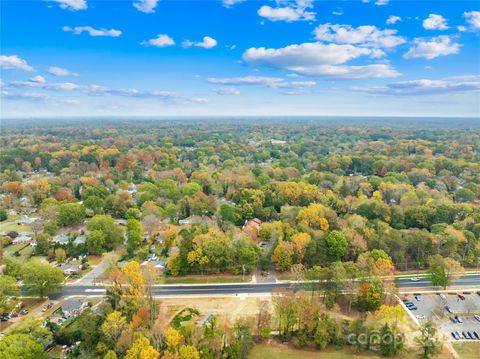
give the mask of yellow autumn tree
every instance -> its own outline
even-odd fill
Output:
[[[123,275],[124,273],[125,285],[124,289],[127,295],[131,297],[134,300],[142,298],[144,294],[144,279],[141,270],[140,264],[135,261],[130,261],[121,268]]]
[[[311,236],[307,233],[301,232],[293,235],[290,239],[291,241],[294,245],[294,250],[298,260],[300,261],[302,260],[304,256],[305,250],[307,246],[311,240]]]
[[[199,353],[195,347],[190,345],[184,345],[180,348],[179,352],[180,356],[181,359],[200,359],[200,357]]]
[[[160,355],[156,349],[151,346],[150,342],[147,338],[142,335],[140,335],[134,342],[131,348],[126,353],[125,359],[158,359]]]
[[[127,326],[127,322],[125,317],[123,317],[121,313],[117,311],[114,311],[108,315],[101,327],[102,332],[106,339],[112,343],[116,343],[122,332]]]
[[[176,329],[169,327],[164,332],[166,342],[167,350],[172,353],[176,353],[178,350],[180,345],[183,341],[183,337]]]

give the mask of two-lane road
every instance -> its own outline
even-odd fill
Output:
[[[419,281],[412,281],[411,278],[406,277],[404,278],[396,278],[396,283],[398,288],[402,289],[413,288],[420,288],[431,287],[431,281],[426,277],[419,277]],[[480,274],[467,274],[460,277],[453,281],[452,285],[448,288],[455,287],[465,287],[480,286]]]
[[[270,293],[275,289],[281,288],[295,290],[301,288],[302,284],[298,283],[284,282],[278,282],[276,283],[243,283],[221,284],[215,284],[193,285],[189,284],[181,285],[155,285],[153,291],[155,296],[211,295],[254,294],[263,294]],[[98,296],[105,295],[106,291],[105,286],[99,285],[92,285],[70,284],[64,287],[57,293],[51,296],[52,299],[59,299],[63,297],[74,296]],[[430,281],[424,277],[420,277],[419,281],[413,281],[409,278],[397,278],[396,281],[398,289],[421,288],[427,288],[431,287]],[[462,276],[456,280],[449,288],[456,287],[467,287],[480,286],[480,274],[471,274]]]

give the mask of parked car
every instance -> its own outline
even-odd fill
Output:
[[[463,339],[464,338],[462,334],[463,333],[461,333],[458,331],[454,332],[456,333],[459,338],[459,339]]]
[[[421,301],[421,296],[419,295],[414,295],[414,297],[417,301]]]
[[[446,296],[443,294],[441,293],[439,294],[440,298],[445,299],[446,299]]]
[[[457,323],[462,324],[463,322],[463,321],[459,316],[455,316],[455,318],[457,322]]]
[[[415,282],[420,281],[420,278],[418,277],[411,277],[410,280],[411,281]]]
[[[27,309],[23,309],[20,313],[20,314],[25,315],[29,313],[29,310]]]
[[[462,335],[464,339],[469,339],[469,337],[468,337],[466,332],[462,332]]]
[[[456,317],[450,316],[449,318],[452,322],[456,324],[457,322],[458,321],[454,318]]]
[[[445,310],[450,313],[454,313],[453,312],[449,306],[445,306]]]
[[[468,338],[471,339],[475,339],[473,335],[468,331],[469,332],[466,332]]]
[[[474,315],[474,318],[478,321],[480,322],[480,315]]]
[[[456,333],[454,332],[451,333],[451,334],[454,339],[459,340],[460,339]]]
[[[425,315],[421,314],[419,314],[415,316],[417,317],[415,318],[420,319],[426,319]]]
[[[479,334],[475,331],[472,332],[474,333],[472,333],[477,340],[480,340],[480,338]]]
[[[461,295],[462,294],[457,294],[458,298],[462,300],[465,300],[465,296]]]

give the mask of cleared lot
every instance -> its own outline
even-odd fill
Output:
[[[470,333],[476,332],[480,337],[480,321],[475,318],[474,315],[480,315],[480,296],[476,293],[440,293],[442,294],[414,295],[405,295],[400,298],[412,303],[417,309],[411,312],[418,318],[420,322],[426,318],[432,317],[438,325],[440,330],[452,341],[457,341],[461,340],[470,341],[474,341],[471,339],[454,339],[451,332]],[[456,321],[455,316],[461,319]]]

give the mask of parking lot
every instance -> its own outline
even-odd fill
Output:
[[[451,333],[456,332],[465,333],[469,332],[473,334],[475,331],[480,337],[480,321],[475,318],[474,315],[480,315],[480,292],[473,293],[445,293],[417,295],[412,294],[408,295],[403,295],[401,299],[413,303],[416,309],[410,311],[418,318],[420,322],[430,317],[438,324],[439,330],[447,336],[452,341],[462,340],[474,341],[471,339],[454,339]],[[461,323],[452,319],[459,316]],[[459,294],[465,299],[461,299],[458,295]]]

